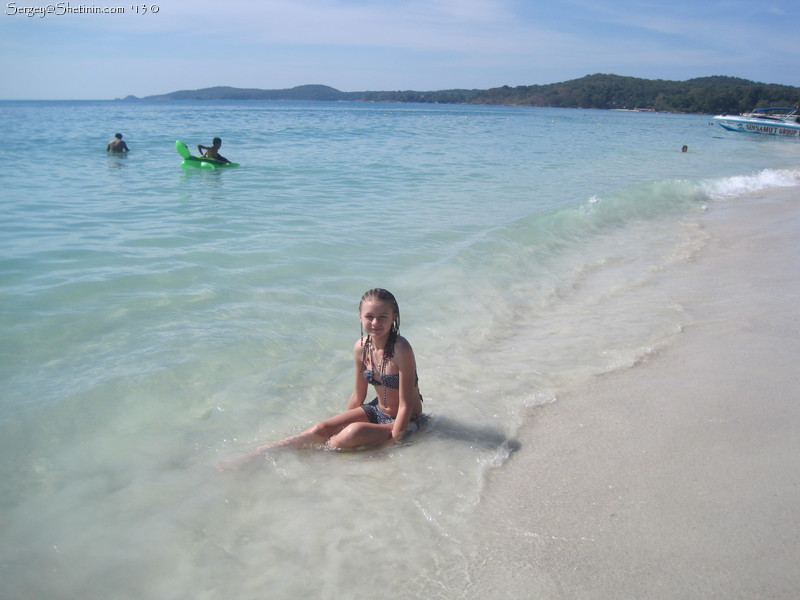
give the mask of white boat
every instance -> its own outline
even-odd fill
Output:
[[[793,137],[800,137],[800,111],[796,108],[775,107],[771,108],[757,109],[750,113],[744,113],[740,115],[716,115],[713,120],[727,130],[741,132]]]

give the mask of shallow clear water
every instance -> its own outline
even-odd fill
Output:
[[[2,102],[0,122],[13,157],[0,169],[0,289],[2,293],[0,360],[0,571],[5,597],[218,598],[371,597],[379,585],[391,597],[453,598],[464,594],[479,551],[471,526],[488,469],[501,468],[515,447],[514,436],[536,405],[557,400],[560,391],[597,374],[632,366],[670,340],[687,321],[682,307],[660,289],[660,278],[701,251],[706,237],[697,217],[744,193],[800,184],[797,141],[728,134],[701,116],[555,109],[343,103],[245,103]],[[344,407],[353,377],[350,350],[359,333],[356,309],[363,290],[378,286],[393,290],[401,306],[402,331],[415,347],[429,425],[407,442],[387,450],[349,454],[318,452],[282,453],[233,473],[217,474],[214,463],[298,431]],[[181,169],[174,140],[208,144],[216,134],[223,138],[222,154],[243,166],[213,172]],[[119,130],[133,151],[126,157],[106,156],[105,143]]]

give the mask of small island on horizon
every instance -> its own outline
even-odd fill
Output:
[[[286,89],[262,89],[221,86],[192,90],[184,90],[144,97],[128,96],[120,101],[231,100],[340,101],[499,105],[545,107],[606,109],[713,114],[738,113],[769,106],[796,106],[800,100],[800,88],[786,85],[761,83],[735,77],[721,76],[710,76],[683,81],[653,80],[609,74],[595,74],[568,81],[550,84],[481,89],[458,89],[431,91],[380,91],[344,92],[326,85],[304,85]]]

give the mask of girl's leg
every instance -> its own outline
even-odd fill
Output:
[[[355,422],[345,427],[341,431],[329,438],[328,444],[331,448],[342,449],[351,449],[368,446],[378,446],[390,440],[393,427],[393,423],[383,424],[375,424],[368,422]]]
[[[341,413],[313,426],[301,433],[284,439],[279,442],[259,447],[254,453],[255,456],[262,454],[271,449],[280,448],[301,448],[326,444],[330,439],[352,424],[368,423],[368,419],[364,410],[359,407]]]
[[[221,462],[216,465],[219,470],[224,471],[237,468],[261,456],[274,449],[285,448],[301,448],[328,444],[331,448],[344,449],[355,448],[361,446],[378,445],[390,439],[391,435],[392,425],[377,425],[370,423],[364,410],[359,407],[336,415],[312,427],[301,433],[284,439],[278,442],[261,446],[241,459]]]

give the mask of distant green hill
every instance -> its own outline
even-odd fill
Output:
[[[792,106],[800,100],[800,88],[773,84],[758,83],[738,78],[719,76],[692,79],[687,81],[649,80],[614,75],[596,74],[574,80],[556,84],[496,88],[485,91],[476,100],[482,103],[491,104],[612,109],[646,109],[658,111],[717,114],[724,113],[738,113],[765,106]]]
[[[288,89],[271,90],[238,88],[221,86],[194,90],[183,90],[160,95],[148,96],[144,100],[281,100],[308,101],[355,101],[378,102],[417,102],[466,103],[474,99],[482,91],[478,90],[453,90],[430,92],[406,91],[345,92],[323,85],[304,85]],[[124,100],[138,100],[138,98],[130,96]]]
[[[346,93],[324,85],[304,85],[289,89],[275,90],[249,89],[220,86],[195,90],[183,90],[160,95],[146,97],[145,100],[296,100],[332,101],[351,100],[360,100],[362,93]]]
[[[596,74],[569,81],[551,84],[511,87],[506,86],[485,90],[395,91],[343,92],[325,85],[305,85],[288,89],[274,90],[215,87],[196,90],[186,90],[146,97],[145,100],[277,100],[334,101],[402,102],[505,105],[608,109],[640,109],[670,112],[703,113],[711,114],[744,112],[754,108],[769,106],[793,106],[800,101],[800,88],[775,84],[766,84],[733,77],[714,76],[681,81],[651,80],[607,74]]]

